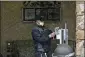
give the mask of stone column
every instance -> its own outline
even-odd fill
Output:
[[[78,1],[80,2],[77,1],[76,4],[76,53],[77,57],[84,57],[84,2],[82,1],[83,2]]]

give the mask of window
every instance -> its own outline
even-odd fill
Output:
[[[61,2],[56,2],[56,1],[37,1],[37,2],[28,2],[28,3],[27,2],[24,2],[24,5],[26,5],[25,8],[23,8],[23,21],[35,21],[35,20],[51,20],[54,21],[57,20],[60,21]],[[27,5],[25,3],[27,3]]]

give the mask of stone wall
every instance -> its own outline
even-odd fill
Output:
[[[84,22],[85,24],[84,20],[85,16],[84,18],[85,14],[84,16],[84,2],[82,1],[81,3],[80,1],[78,2],[77,0],[76,5],[76,14],[77,12],[76,17],[76,53],[77,57],[84,57],[84,39],[85,41],[84,34],[84,28],[85,30],[84,25],[85,27]]]

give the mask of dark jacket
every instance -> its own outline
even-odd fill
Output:
[[[51,40],[48,35],[51,33],[52,33],[52,31],[48,29],[42,27],[38,27],[38,26],[32,29],[32,37],[35,45],[35,49],[38,51],[44,51],[42,50],[46,51],[49,51],[51,43]]]

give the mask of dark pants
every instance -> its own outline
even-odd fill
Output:
[[[38,44],[35,49],[35,57],[52,57],[51,54],[52,56],[51,52],[51,50],[50,46],[46,45],[44,45]],[[46,54],[45,55],[45,53],[46,53]]]
[[[51,52],[50,51],[45,54],[45,52],[36,51],[35,53],[35,57],[52,57],[51,54]]]

